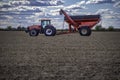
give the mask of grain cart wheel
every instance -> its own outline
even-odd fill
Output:
[[[80,35],[85,36],[90,36],[91,34],[91,29],[89,27],[85,26],[80,28],[79,27],[79,31]]]
[[[44,34],[47,36],[55,36],[56,32],[56,28],[55,28],[52,26],[46,26],[44,29]]]
[[[38,36],[38,32],[39,33],[37,30],[33,29],[34,30],[30,30],[29,33],[30,36]]]

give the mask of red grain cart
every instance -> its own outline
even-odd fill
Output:
[[[91,28],[93,27],[98,23],[100,23],[98,22],[102,19],[100,19],[100,15],[81,15],[69,16],[65,11],[61,9],[60,12],[60,14],[64,14],[65,18],[64,16],[64,20],[69,24],[69,32],[76,31],[77,29],[82,36],[87,36],[91,35]],[[74,30],[73,30],[71,26],[75,27],[74,28]]]

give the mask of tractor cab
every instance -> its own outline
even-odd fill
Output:
[[[50,25],[51,25],[51,20],[49,19],[42,19],[41,22],[41,26],[44,30],[45,26]]]

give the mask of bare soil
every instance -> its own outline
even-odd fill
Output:
[[[62,35],[58,35],[51,37],[47,37],[44,35],[40,35],[36,37],[30,37],[29,35],[24,32],[10,31],[1,31],[0,34],[0,80],[120,80],[120,32],[93,32],[91,36],[87,37],[80,36],[79,33],[66,34]]]

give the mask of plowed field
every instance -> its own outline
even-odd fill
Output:
[[[0,33],[0,80],[120,80],[120,32],[93,32],[91,36],[87,37],[80,36],[79,33],[66,34],[62,35],[57,35],[53,37],[47,37],[43,35],[40,34],[39,36],[35,37],[31,37],[27,34],[25,32],[19,31],[4,31],[6,32],[2,31]]]

